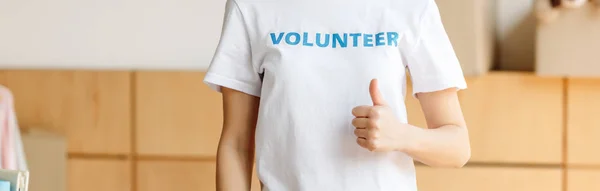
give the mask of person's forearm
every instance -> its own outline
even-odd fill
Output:
[[[231,145],[221,144],[219,147],[217,157],[217,191],[249,191],[251,187],[251,182],[253,166],[254,149],[247,146]]]
[[[412,138],[407,147],[402,150],[404,152],[411,156],[416,160],[426,165],[434,167],[462,167],[467,163],[471,156],[471,152],[467,128],[453,125],[447,125],[433,129],[425,129],[417,127],[414,127],[411,132]]]

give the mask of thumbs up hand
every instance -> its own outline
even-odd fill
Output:
[[[373,105],[355,107],[352,111],[352,113],[355,117],[351,123],[356,127],[354,133],[357,137],[357,142],[360,146],[369,150],[378,152],[399,151],[403,150],[407,142],[407,132],[411,127],[407,124],[401,123],[395,116],[392,110],[382,96],[378,88],[378,83],[376,79],[372,79],[369,90],[373,103]]]

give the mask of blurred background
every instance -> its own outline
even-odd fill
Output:
[[[158,191],[166,190],[189,191],[214,191],[215,156],[222,120],[221,97],[201,82],[218,42],[226,0],[0,0],[0,86],[9,93],[0,94],[0,104],[12,105],[9,98],[14,98],[14,105],[0,113],[14,112],[31,176],[30,191]],[[553,21],[541,23],[536,17],[538,3],[550,3],[543,0],[437,0],[446,28],[467,76],[469,89],[459,93],[469,127],[472,144],[472,160],[463,169],[432,169],[419,164],[417,170],[420,191],[600,191],[600,72],[600,7],[592,3],[573,9],[557,9],[559,14]],[[426,126],[417,100],[409,96],[407,101],[410,124]],[[259,191],[255,178],[254,190]]]

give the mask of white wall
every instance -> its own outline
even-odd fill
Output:
[[[0,0],[0,68],[45,68],[96,69],[204,69],[209,63],[217,43],[221,27],[225,0],[51,0]]]
[[[205,69],[209,63],[218,41],[225,0],[52,0],[0,0],[0,68],[33,68],[106,69]],[[499,43],[500,63],[502,69],[531,69],[534,63],[535,21],[530,15],[533,0],[497,0],[497,32]]]

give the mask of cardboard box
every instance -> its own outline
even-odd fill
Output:
[[[559,18],[551,23],[545,24],[539,24],[537,30],[536,73],[541,76],[588,77],[600,77],[600,8],[593,4],[589,4],[581,8],[568,10],[562,10]]]
[[[495,34],[495,0],[436,0],[441,14],[444,25],[463,68],[463,71],[466,76],[479,76],[487,73],[492,68],[494,60]]]
[[[39,129],[32,128],[21,131],[22,140],[30,175],[29,179],[29,191],[66,191],[67,150],[67,146],[66,139],[62,136]]]

